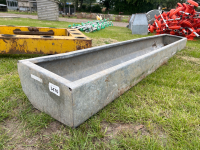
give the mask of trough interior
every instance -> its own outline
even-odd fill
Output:
[[[93,51],[85,54],[81,54],[81,55],[68,58],[60,59],[55,60],[51,61],[36,63],[40,66],[58,75],[63,77],[72,82],[83,78],[99,72],[104,70],[115,66],[140,56],[158,49],[172,43],[177,41],[181,39],[177,37],[170,36],[164,35],[166,36],[159,36],[159,37],[143,39],[138,41],[134,41],[130,43],[125,44],[116,46],[113,46],[117,44],[115,44],[114,43],[112,47],[102,49],[97,51]]]

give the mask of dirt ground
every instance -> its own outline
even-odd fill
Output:
[[[16,14],[4,13],[0,13],[0,17],[6,17],[10,16],[11,17],[13,16],[23,18],[38,19],[38,16],[36,15],[28,15]],[[80,23],[85,22],[91,20],[89,19],[81,19],[63,18],[62,19],[60,16],[59,21],[73,22]],[[113,26],[125,27],[129,24],[128,23],[122,22],[113,22]]]

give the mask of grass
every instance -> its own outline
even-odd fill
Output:
[[[128,91],[122,95],[92,117],[75,129],[72,129],[64,125],[47,115],[33,108],[28,99],[22,90],[19,77],[17,71],[17,62],[18,60],[41,56],[42,55],[0,55],[0,149],[31,149],[35,148],[40,149],[149,149],[200,149],[200,70],[200,40],[188,41],[186,48],[179,52],[165,64]],[[107,44],[119,41],[123,41],[135,38],[144,37],[139,35],[132,35],[130,29],[119,27],[110,27],[100,31],[92,33],[83,33],[94,40],[93,44]],[[1,24],[32,26],[53,27],[67,27],[70,23],[64,22],[42,21],[27,19],[0,19]]]
[[[20,11],[22,12],[18,11],[9,10],[8,12],[0,12],[3,13],[7,13],[14,14],[18,14],[31,15],[37,15],[37,12],[31,12],[33,13],[28,12]]]
[[[69,22],[71,23],[67,22],[60,22],[56,21],[52,22],[53,21],[47,21],[30,19],[23,18],[15,19],[5,18],[7,19],[3,19],[3,22],[2,20],[1,25],[9,25],[24,26],[33,26],[48,27],[54,27],[63,28],[67,28],[69,24],[70,25],[74,23]]]

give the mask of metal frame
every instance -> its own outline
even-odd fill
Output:
[[[76,29],[72,29],[48,27],[37,27],[15,26],[0,26],[0,54],[53,54],[62,53],[79,50],[87,48],[90,48],[92,45],[92,40],[83,34],[83,33]]]

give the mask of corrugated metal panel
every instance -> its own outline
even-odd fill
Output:
[[[59,17],[58,4],[52,0],[37,0],[37,5],[38,19],[41,20],[53,20],[58,21]]]

